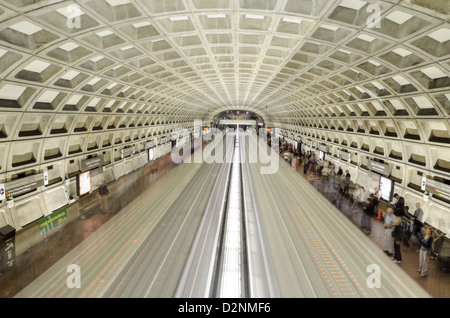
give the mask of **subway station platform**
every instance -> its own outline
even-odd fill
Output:
[[[440,265],[436,257],[430,260],[429,273],[427,277],[421,277],[417,271],[419,262],[419,249],[405,244],[401,244],[402,263],[397,265],[403,269],[408,275],[414,279],[426,290],[434,297],[441,298],[450,298],[450,275],[447,268]],[[321,193],[330,202],[336,198],[335,192],[329,190],[329,180],[316,175],[313,171],[304,172],[302,165],[297,168],[298,173],[305,177],[315,189]],[[351,204],[349,198],[339,193],[338,198],[341,212],[353,222],[356,228],[363,231],[361,225],[362,209],[358,208],[351,208]],[[384,229],[381,221],[374,217],[372,220],[372,230],[368,237],[382,250],[386,249],[385,242]]]
[[[7,298],[16,296],[28,298],[27,294],[20,294],[21,290],[31,283],[74,249],[99,230],[110,220],[115,217],[124,217],[124,213],[130,213],[129,207],[139,205],[135,200],[145,200],[147,191],[157,191],[167,174],[179,168],[177,176],[178,178],[188,170],[179,170],[189,165],[173,165],[169,154],[153,163],[114,182],[109,185],[110,194],[108,198],[108,212],[102,211],[100,204],[96,199],[91,200],[87,198],[78,201],[68,208],[79,210],[79,217],[47,236],[45,240],[29,248],[27,252],[23,253],[17,257],[15,268],[0,277],[1,293],[0,297]],[[431,260],[429,274],[426,278],[419,277],[417,272],[418,260],[418,252],[413,248],[402,246],[403,263],[395,265],[399,267],[433,297],[438,298],[450,298],[450,275],[442,271],[439,267],[436,260]],[[309,186],[320,192],[323,200],[328,200],[330,194],[326,192],[327,181],[310,172],[304,175],[302,165],[296,170],[300,176],[309,182]],[[373,218],[372,233],[368,236],[382,251],[384,248],[384,236],[381,222]],[[340,212],[354,223],[353,231],[360,231],[360,213],[347,209],[347,198],[340,197],[342,208]],[[215,175],[214,168],[210,164],[207,173]],[[284,171],[289,172],[290,167],[283,167]],[[173,297],[170,293],[162,297]],[[91,198],[96,198],[96,193],[93,193]],[[111,262],[107,265],[117,266]],[[185,189],[180,189],[182,194]],[[187,255],[187,250],[182,253]],[[153,297],[161,297],[160,294]],[[132,241],[131,237],[127,243]],[[281,161],[281,165],[286,164]]]

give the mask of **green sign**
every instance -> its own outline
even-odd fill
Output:
[[[46,217],[40,221],[39,220],[39,225],[40,235],[44,235],[63,223],[68,220],[67,211],[65,207],[64,209],[57,212],[55,212]]]

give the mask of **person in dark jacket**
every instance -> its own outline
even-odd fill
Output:
[[[425,234],[420,238],[419,242],[420,246],[419,259],[419,266],[418,273],[419,271],[421,277],[425,277],[428,275],[428,271],[430,256],[431,256],[433,239],[432,232],[431,228],[426,228],[425,230]]]
[[[363,228],[364,233],[369,234],[371,233],[371,223],[374,212],[374,205],[373,201],[369,198],[367,198],[365,203],[366,203],[363,209],[363,214],[361,220],[361,225]]]
[[[395,192],[394,197],[396,200],[394,208],[394,215],[400,217],[404,215],[405,206],[405,202],[403,197],[399,196],[400,195],[396,193]]]
[[[397,263],[401,263],[402,259],[400,245],[403,238],[403,229],[401,225],[402,221],[401,217],[397,217],[395,220],[395,226],[392,235],[394,239],[394,255],[392,259]]]

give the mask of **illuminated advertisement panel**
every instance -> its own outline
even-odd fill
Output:
[[[150,148],[149,150],[148,148],[148,159],[149,161],[153,161],[154,159],[154,148]]]
[[[393,192],[394,186],[394,181],[391,180],[382,176],[380,176],[379,185],[379,189],[381,193],[381,198],[386,201],[390,202],[392,199]]]
[[[78,192],[79,196],[82,196],[89,193],[92,189],[91,178],[91,173],[92,172],[88,171],[78,175]]]

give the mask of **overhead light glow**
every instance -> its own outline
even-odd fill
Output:
[[[246,13],[245,18],[249,19],[253,19],[262,20],[264,19],[264,16],[262,15],[255,15],[251,14],[247,14]]]
[[[294,23],[298,24],[302,23],[302,20],[299,19],[289,18],[290,17],[286,17],[281,20],[284,22]]]
[[[208,13],[207,18],[211,19],[226,18],[226,15],[224,14],[209,14]]]
[[[170,17],[169,20],[173,22],[180,21],[185,21],[189,20],[189,17],[187,16],[177,16],[175,17]]]

